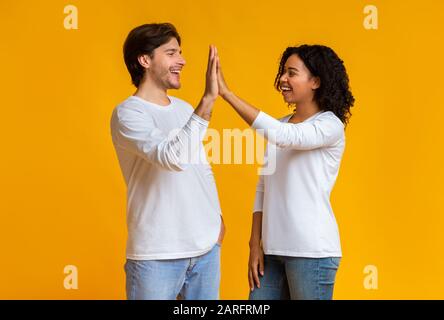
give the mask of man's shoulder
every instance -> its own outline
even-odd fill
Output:
[[[136,117],[141,118],[150,118],[149,113],[147,109],[142,102],[138,100],[133,98],[133,96],[130,96],[115,106],[112,113],[112,121],[117,119],[118,123],[124,119],[128,119]]]
[[[134,98],[134,96],[130,96],[118,104],[115,108],[115,110],[127,109],[140,110],[144,110],[144,106],[142,102],[139,100]]]
[[[149,107],[151,106],[139,98],[134,96],[130,96],[118,104],[114,109],[113,113],[118,114],[136,114],[148,116],[157,109]],[[172,96],[168,96],[171,102],[172,107],[176,110],[180,110],[186,114],[190,114],[194,112],[194,108],[187,102],[179,98]]]
[[[172,103],[173,104],[182,106],[188,109],[192,112],[194,112],[194,108],[189,103],[182,99],[177,97],[168,95]]]

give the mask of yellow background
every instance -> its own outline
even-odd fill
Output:
[[[227,80],[233,90],[256,106],[276,117],[288,114],[288,109],[272,86],[280,55],[287,46],[305,43],[318,43],[331,46],[345,62],[356,101],[347,134],[347,145],[340,172],[332,197],[332,204],[340,227],[343,255],[335,289],[335,299],[444,299],[443,216],[443,150],[443,60],[444,1],[405,1],[257,1],[85,1],[4,1],[0,2],[1,124],[1,162],[0,299],[125,299],[124,271],[126,232],[125,209],[125,187],[111,141],[109,123],[112,109],[134,91],[122,58],[122,44],[130,29],[144,23],[169,21],[176,25],[183,39],[183,52],[187,63],[182,76],[182,90],[168,92],[196,105],[203,91],[207,49],[210,42],[218,46]],[[221,299],[245,299],[248,295],[246,272],[252,206],[257,176],[255,165],[214,165],[214,170],[227,229],[222,255]],[[247,127],[224,101],[218,100],[211,123],[213,129]],[[66,290],[63,285],[65,265],[76,265],[79,272],[79,290]],[[369,4],[378,6],[379,30],[365,30],[363,8]],[[79,30],[66,30],[63,25],[65,5],[78,7]],[[366,290],[363,285],[365,265],[375,265],[378,269],[378,290]]]

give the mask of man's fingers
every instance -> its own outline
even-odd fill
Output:
[[[214,55],[212,61],[212,67],[211,71],[213,76],[216,78],[217,74],[217,61],[218,57],[217,54],[217,50],[215,47],[214,51]]]
[[[212,65],[213,51],[213,47],[214,46],[210,45],[209,50],[208,60],[207,67],[207,76],[208,76],[211,70]]]
[[[214,54],[214,46],[212,45],[210,45],[210,52],[209,61],[211,62],[213,60]]]
[[[208,70],[210,65],[211,59],[211,54],[212,48],[211,50],[211,46],[210,44],[208,56],[207,67],[207,72]]]

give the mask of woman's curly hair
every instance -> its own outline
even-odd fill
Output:
[[[291,55],[296,54],[304,63],[313,76],[320,78],[320,86],[315,92],[314,98],[321,110],[326,111],[331,111],[346,125],[351,115],[350,109],[353,105],[355,100],[349,88],[349,79],[345,68],[343,62],[331,48],[321,45],[303,45],[296,47],[288,47],[282,55],[279,66],[279,69],[274,82],[275,89],[281,91],[279,84],[280,78],[284,72],[285,63]]]

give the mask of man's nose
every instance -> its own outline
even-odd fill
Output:
[[[181,55],[179,63],[183,66],[185,66],[186,62],[186,61]]]

